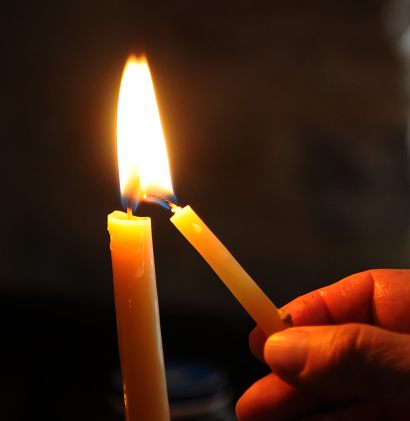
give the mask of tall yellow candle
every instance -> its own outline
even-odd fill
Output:
[[[172,210],[175,214],[171,217],[171,221],[177,228],[203,257],[267,336],[284,329],[291,324],[291,318],[289,313],[278,309],[240,265],[226,248],[189,206],[182,208],[176,206],[172,206]]]
[[[161,335],[155,271],[150,218],[137,217],[115,210],[108,218],[108,228],[111,240],[110,245],[112,262],[118,342],[125,407],[125,418],[129,421],[149,420],[154,421],[164,421],[169,420],[169,413]]]
[[[127,213],[116,211],[108,216],[108,228],[111,240],[110,244],[112,261],[118,342],[125,407],[125,417],[127,421],[169,421],[170,417],[167,393],[159,314],[150,218],[133,216],[132,212],[143,194],[150,192],[165,194],[172,190],[166,154],[165,146],[148,65],[145,58],[139,59],[130,56],[124,71],[119,97],[117,120],[117,150],[122,201]]]

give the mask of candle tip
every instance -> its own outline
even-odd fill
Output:
[[[283,322],[287,327],[292,327],[293,325],[293,320],[291,314],[286,310],[277,310],[279,311],[279,315]]]
[[[144,194],[143,196],[143,200],[159,204],[169,210],[174,211],[175,208],[179,207],[176,205],[168,199],[162,196],[158,195],[154,195],[150,194],[151,195]]]
[[[181,209],[180,207],[174,204],[173,203],[170,210],[174,213],[179,209]]]

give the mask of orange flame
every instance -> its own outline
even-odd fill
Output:
[[[147,61],[145,57],[138,58],[131,56],[126,63],[122,79],[118,103],[117,122],[117,149],[121,195],[124,207],[135,208],[141,198],[145,195],[155,195],[167,197],[173,196],[173,191],[169,168],[167,152],[150,73]]]

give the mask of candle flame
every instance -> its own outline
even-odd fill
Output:
[[[138,58],[131,56],[126,63],[122,79],[118,103],[117,122],[117,149],[121,195],[124,208],[136,208],[140,199],[144,196],[155,195],[173,199],[173,191],[170,174],[166,147],[156,101],[151,77],[147,61],[145,57]]]

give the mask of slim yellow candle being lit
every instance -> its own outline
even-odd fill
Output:
[[[289,313],[278,309],[233,257],[233,256],[189,206],[182,208],[176,206],[172,206],[172,210],[175,214],[171,217],[171,221],[177,228],[202,256],[212,268],[266,335],[268,336],[291,325],[291,318]]]
[[[117,124],[117,146],[122,202],[128,213],[115,211],[108,216],[113,275],[118,342],[125,407],[125,417],[127,421],[170,421],[160,325],[150,218],[131,215],[143,193],[166,194],[172,189],[169,172],[164,171],[168,166],[165,146],[150,75],[146,60],[131,57],[126,64],[121,85],[118,107]]]

